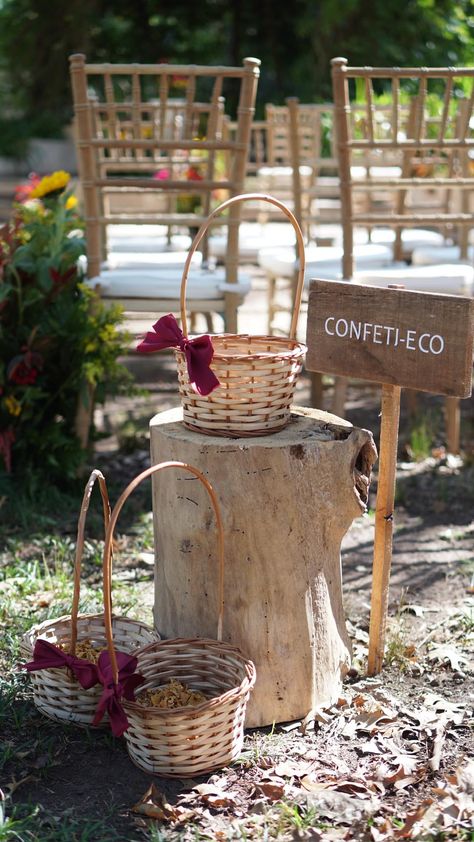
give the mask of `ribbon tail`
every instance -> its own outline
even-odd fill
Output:
[[[143,684],[145,680],[144,676],[138,673],[126,678],[123,683],[123,697],[129,701],[135,701],[135,689]]]
[[[107,705],[109,697],[112,691],[106,687],[102,693],[98,703],[96,709],[92,725],[97,727],[101,722],[105,714],[107,709]]]
[[[189,377],[191,383],[195,391],[200,395],[205,396],[209,394],[220,385],[220,382],[210,367],[214,352],[211,341],[209,336],[203,336],[187,342],[185,346],[185,352]]]
[[[125,713],[115,693],[107,700],[107,710],[109,717],[111,729],[114,736],[119,738],[128,729],[129,723]]]

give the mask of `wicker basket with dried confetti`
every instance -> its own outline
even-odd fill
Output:
[[[104,613],[92,614],[79,614],[81,571],[87,513],[93,488],[97,479],[102,499],[105,530],[110,519],[110,507],[105,478],[99,470],[93,470],[89,478],[84,492],[78,524],[74,574],[74,588],[71,615],[66,615],[32,627],[23,637],[21,645],[21,656],[29,662],[25,666],[30,673],[35,704],[39,710],[54,720],[72,722],[85,726],[93,725],[97,707],[104,692],[104,680],[108,667],[107,660]],[[141,622],[125,617],[113,616],[112,621],[113,632],[117,647],[121,653],[120,660],[129,672],[134,672],[134,651],[158,638],[157,632]],[[104,592],[105,603],[110,602],[110,592]],[[138,683],[135,675],[132,683]]]
[[[222,641],[224,577],[224,541],[222,520],[216,494],[209,482],[197,468],[182,462],[164,462],[147,469],[132,481],[122,494],[112,512],[106,536],[104,552],[104,581],[106,585],[111,571],[110,559],[115,525],[123,505],[136,486],[147,477],[166,468],[180,468],[190,473],[206,487],[216,519],[218,532],[218,558],[219,566],[217,639],[179,639],[163,640],[149,644],[137,651],[138,671],[145,679],[136,701],[121,701],[129,724],[125,737],[130,757],[137,766],[149,773],[167,777],[191,777],[212,771],[234,761],[241,752],[246,707],[250,692],[255,682],[255,666],[238,649]],[[119,685],[119,671],[115,659],[115,641],[109,609],[106,603],[106,629],[115,687]],[[185,705],[158,707],[151,697],[170,698],[174,693],[181,702],[186,693],[193,693]],[[171,691],[166,689],[171,679],[175,682]]]

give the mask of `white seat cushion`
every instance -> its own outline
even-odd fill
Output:
[[[357,272],[353,280],[357,283],[367,285],[384,286],[390,284],[404,284],[406,288],[419,291],[469,296],[473,294],[474,267],[458,264],[448,264],[432,266],[407,266],[403,264],[396,264],[391,267]]]
[[[473,263],[474,259],[474,246],[468,247],[468,257],[465,259],[461,259],[459,246],[442,245],[437,247],[430,248],[420,247],[414,250],[412,257],[412,261],[414,265],[430,265],[442,263],[454,263],[458,262],[469,265]]]
[[[443,246],[445,239],[440,232],[423,229],[412,228],[402,230],[402,244],[404,253],[411,253],[416,249],[426,247],[433,247]],[[376,228],[371,231],[370,242],[378,244],[389,245],[394,243],[396,230],[387,228]],[[355,234],[355,241],[359,243],[364,243],[368,242],[368,232],[359,230]]]
[[[291,166],[266,166],[258,168],[257,175],[266,178],[292,178],[293,170]],[[301,165],[299,169],[300,175],[307,177],[312,175],[312,167],[305,165]]]
[[[131,224],[129,225],[108,225],[107,230],[107,244],[109,252],[161,252],[183,251],[189,248],[191,241],[191,236],[185,235],[173,234],[168,244],[167,227],[162,225],[147,225]]]
[[[343,249],[339,247],[317,247],[311,246],[305,250],[306,262],[305,283],[315,277],[334,279],[342,277],[342,263]],[[259,252],[258,259],[259,265],[274,277],[292,277],[297,267],[294,248],[263,249]],[[356,245],[354,251],[356,270],[387,265],[392,261],[392,250],[384,245],[370,244]]]
[[[291,246],[295,241],[295,231],[291,224],[273,222],[263,224],[242,222],[239,228],[239,257],[241,261],[253,262],[257,260],[259,250],[264,247],[279,246]],[[217,259],[221,260],[226,256],[227,234],[218,234],[209,238],[209,254]]]
[[[107,269],[98,276],[88,279],[85,283],[92,288],[100,285],[101,298],[120,299],[144,299],[151,300],[170,299],[179,300],[181,283],[181,272],[169,270],[145,270],[135,271],[123,269],[108,271]],[[224,269],[213,271],[191,271],[187,286],[187,301],[191,303],[193,299],[218,300],[223,298],[223,294],[228,291],[244,295],[250,290],[251,282],[248,276],[239,274],[239,282],[235,284],[226,284]]]
[[[367,174],[369,170],[371,178],[398,178],[401,174],[401,167],[396,165],[392,166],[382,166],[374,165],[376,166],[369,165],[369,167],[355,165],[351,167],[351,177],[354,179],[364,179],[368,177]],[[387,185],[388,189],[391,185]]]
[[[185,264],[188,252],[184,251],[175,251],[157,253],[147,252],[143,253],[127,252],[113,252],[108,254],[107,259],[102,267],[103,270],[128,269],[183,269]],[[192,257],[191,265],[199,268],[202,262],[202,252],[195,252]]]

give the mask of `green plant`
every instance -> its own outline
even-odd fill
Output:
[[[428,429],[428,426],[425,421],[421,421],[417,426],[412,429],[410,436],[410,447],[416,461],[420,461],[428,456],[431,450],[431,435]]]
[[[81,220],[76,211],[77,200],[67,188],[70,175],[61,171],[41,179],[34,177],[29,186],[18,195],[11,220],[0,232],[0,491],[8,473],[23,478],[33,486],[42,477],[58,481],[74,477],[85,456],[74,431],[79,399],[84,401],[92,388],[96,399],[103,402],[107,394],[130,389],[130,375],[118,361],[128,338],[119,328],[122,317],[120,308],[106,308],[92,291],[82,284],[79,260],[85,251]]]

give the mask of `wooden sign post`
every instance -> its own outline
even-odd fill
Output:
[[[360,285],[348,282],[313,280],[310,284],[306,343],[308,348],[305,368],[309,370],[382,383],[382,413],[375,529],[368,666],[369,676],[380,672],[383,660],[391,558],[400,397],[402,387],[462,398],[469,397],[471,393],[474,323],[474,300],[464,297]]]

